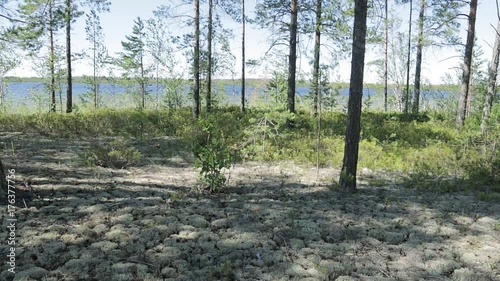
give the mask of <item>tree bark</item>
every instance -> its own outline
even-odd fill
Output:
[[[367,22],[367,0],[355,0],[355,11],[351,68],[349,96],[347,118],[345,144],[343,164],[339,182],[343,190],[347,192],[354,192],[356,189],[356,177],[360,136],[360,125],[362,101],[363,84],[365,53]]]
[[[71,51],[71,0],[66,0],[66,49],[67,71],[67,92],[66,109],[66,113],[72,113],[72,74]]]
[[[97,58],[96,54],[97,50],[96,33],[96,28],[94,24],[93,29],[93,80],[94,100],[94,106],[97,110],[98,106],[98,95],[97,76],[97,68],[96,70],[97,64],[96,60]]]
[[[469,87],[471,72],[472,58],[474,42],[475,33],[475,29],[476,13],[478,0],[471,0],[470,4],[469,23],[467,35],[467,40],[466,44],[462,77],[458,110],[456,121],[456,126],[461,127],[464,125],[467,112],[469,97]]]
[[[298,0],[291,0],[291,16],[290,29],[289,52],[289,61],[288,78],[287,101],[287,108],[289,112],[294,113],[295,111],[295,97],[296,75],[296,58],[297,36],[297,22],[298,4]]]
[[[404,112],[405,114],[409,112],[409,104],[410,100],[409,83],[410,71],[410,67],[411,59],[410,61],[411,55],[411,42],[412,22],[412,0],[409,1],[410,4],[409,23],[409,25],[408,44],[407,63],[407,70],[406,89],[404,97],[403,95],[404,105]]]
[[[489,66],[488,79],[488,86],[483,107],[481,123],[480,127],[483,134],[487,132],[488,126],[488,121],[492,106],[493,98],[495,94],[496,90],[497,75],[500,55],[500,20],[497,25],[495,40],[493,51],[492,59]]]
[[[194,78],[195,82],[193,92],[193,114],[194,118],[198,118],[200,114],[200,63],[199,65],[200,57],[200,23],[199,4],[199,0],[194,0],[195,17],[194,19],[195,23],[194,50],[194,55],[193,66]]]
[[[145,105],[146,87],[146,82],[144,66],[143,50],[141,50],[140,57],[140,61],[141,77],[140,81],[141,93],[141,109],[145,109]]]
[[[50,80],[50,94],[51,100],[50,111],[55,113],[56,109],[56,105],[55,82],[55,57],[54,34],[54,23],[53,6],[53,2],[50,0],[48,4],[49,8],[49,37],[50,43],[49,58]]]
[[[389,27],[388,16],[388,0],[385,0],[385,29],[384,50],[384,111],[387,112],[388,108],[388,31]]]
[[[321,22],[322,12],[322,0],[317,0],[316,11],[316,16],[315,39],[314,53],[313,74],[313,78],[312,85],[314,93],[313,98],[313,114],[315,118],[318,114],[319,90],[319,83],[320,83],[319,79],[320,57]]]
[[[420,0],[420,8],[418,26],[419,27],[418,34],[417,49],[416,62],[415,75],[414,88],[415,86],[414,93],[414,98],[412,106],[412,112],[415,114],[419,112],[420,91],[421,87],[421,67],[422,63],[423,41],[424,16],[425,10],[425,0]]]
[[[242,0],[242,67],[241,96],[241,108],[242,112],[245,112],[245,61],[245,0]]]
[[[209,8],[208,27],[208,31],[207,44],[208,42],[207,51],[208,62],[207,65],[207,85],[206,104],[206,109],[208,114],[211,110],[212,104],[211,98],[212,78],[212,50],[213,28],[213,0],[209,0]]]

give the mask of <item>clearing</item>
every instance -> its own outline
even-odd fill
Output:
[[[188,154],[174,153],[171,158],[158,157],[160,150],[176,141],[168,138],[132,142],[144,155],[140,164],[121,170],[100,167],[90,168],[78,163],[75,151],[93,145],[91,141],[81,140],[53,139],[17,133],[6,133],[0,137],[1,157],[6,169],[16,169],[16,182],[30,181],[34,189],[34,199],[22,203],[15,213],[17,221],[16,275],[7,272],[8,264],[2,260],[0,280],[158,280],[465,280],[500,280],[500,204],[478,201],[471,192],[442,193],[402,188],[392,176],[361,168],[359,192],[353,195],[345,195],[332,188],[332,180],[338,178],[338,170],[329,168],[317,169],[286,163],[250,163],[238,164],[230,170],[229,188],[217,196],[196,192],[198,174]],[[2,242],[0,252],[3,259],[9,252],[9,246]],[[2,205],[1,215],[5,230],[6,206]],[[2,230],[1,240],[7,242],[7,231]]]

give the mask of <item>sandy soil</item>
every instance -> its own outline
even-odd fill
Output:
[[[1,205],[2,226],[0,252],[2,257],[0,280],[305,280],[500,280],[500,204],[477,201],[471,193],[442,194],[404,189],[387,175],[362,169],[359,192],[353,195],[345,195],[331,188],[332,180],[338,177],[337,170],[306,167],[285,163],[276,164],[254,163],[238,164],[229,171],[229,187],[225,193],[218,195],[201,194],[196,191],[198,172],[194,169],[189,155],[175,151],[175,139],[161,139],[133,143],[145,154],[142,163],[124,170],[84,167],[74,157],[77,150],[93,144],[89,141],[50,140],[37,136],[4,133],[0,138],[1,156],[7,169],[16,169],[16,182],[30,181],[34,189],[34,199],[16,209],[16,275],[10,274],[5,259],[10,250],[7,244],[7,206]]]

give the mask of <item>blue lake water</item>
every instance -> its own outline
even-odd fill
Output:
[[[39,82],[10,82],[5,84],[4,91],[6,99],[11,101],[13,105],[17,104],[32,105],[48,99],[49,93],[44,84]],[[100,93],[103,100],[116,102],[120,101],[128,95],[130,98],[130,93],[137,91],[134,87],[108,83],[102,83],[100,86]],[[229,102],[238,102],[241,94],[241,85],[235,84],[233,85],[214,85],[214,92],[225,93],[226,97]],[[74,102],[79,103],[81,99],[85,94],[90,92],[89,85],[82,83],[73,83]],[[256,96],[263,96],[266,86],[257,87],[249,84],[246,88],[246,96],[250,99]],[[154,98],[157,93],[161,96],[164,92],[164,86],[148,85],[147,92]],[[381,96],[380,90],[373,88],[363,88],[363,98]],[[307,95],[310,91],[310,87],[306,86],[297,86],[296,91],[299,99]],[[61,90],[56,92],[56,98],[59,104],[59,96],[60,92],[64,102],[66,93],[66,88],[65,84],[61,84]],[[189,93],[191,86],[187,84],[182,87],[181,91],[185,96]],[[339,89],[339,93],[341,97],[347,97],[349,92],[347,88]],[[432,94],[438,91],[423,91],[423,94],[427,96],[427,99],[433,99]]]
[[[16,100],[28,98],[34,94],[40,94],[45,93],[49,96],[48,91],[43,83],[37,82],[9,82],[7,85],[7,92]],[[102,83],[100,86],[100,92],[105,95],[114,95],[126,93],[132,91],[131,87],[127,87],[119,84]],[[82,83],[73,83],[73,93],[76,97],[82,94],[90,92],[89,85]],[[235,85],[224,85],[224,92],[228,95],[241,95],[241,85]],[[245,87],[247,95],[255,94],[253,93],[263,94],[266,88],[264,86],[260,87],[256,87],[250,85]],[[164,92],[164,88],[162,85],[157,89],[156,85],[149,85],[147,88],[148,93],[153,95],[159,92],[160,94]],[[310,91],[310,87],[306,86],[297,86],[296,91],[299,96],[305,96]],[[368,96],[372,95],[378,90],[374,89],[364,88],[364,95]],[[348,89],[346,88],[340,90],[340,96],[348,96]],[[190,85],[185,84],[184,87],[184,93],[187,94],[190,89]],[[64,94],[66,90],[66,85],[62,83],[61,89]],[[219,86],[215,85],[213,90],[221,90]]]

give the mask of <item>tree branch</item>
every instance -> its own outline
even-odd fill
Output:
[[[0,14],[0,17],[3,18],[4,18],[10,21],[11,22],[27,23],[25,21],[13,18],[9,16],[2,14]]]

